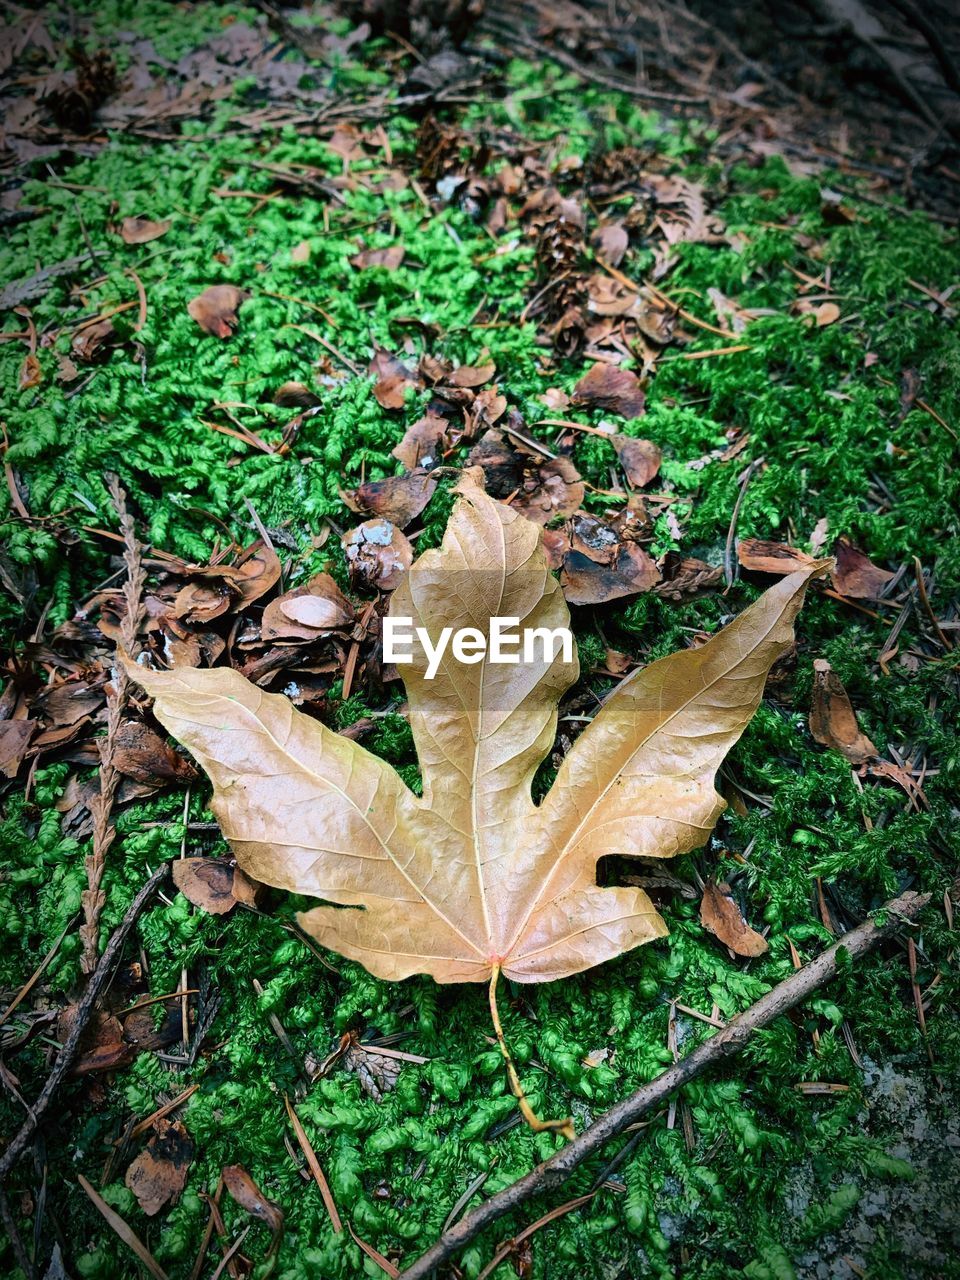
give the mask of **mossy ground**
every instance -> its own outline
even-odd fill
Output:
[[[0,493],[7,555],[39,579],[38,605],[52,598],[50,623],[63,621],[110,570],[105,543],[81,528],[112,525],[103,472],[119,473],[147,542],[203,561],[225,525],[241,542],[254,536],[245,501],[304,546],[326,516],[347,523],[338,485],[395,472],[389,451],[419,411],[415,394],[402,417],[380,409],[365,378],[346,377],[298,324],[322,333],[362,366],[374,341],[394,349],[404,315],[439,326],[438,355],[472,362],[488,349],[508,399],[535,423],[547,386],[573,387],[580,364],[548,361],[532,325],[518,323],[532,280],[532,247],[509,232],[499,245],[456,207],[428,211],[413,190],[347,193],[342,207],[282,194],[258,207],[213,189],[271,190],[255,159],[342,167],[323,142],[290,131],[252,138],[228,127],[250,86],[240,82],[212,125],[188,125],[176,146],[116,139],[59,175],[77,186],[63,190],[39,169],[25,196],[47,212],[11,233],[2,257],[4,281],[80,252],[85,223],[104,277],[83,299],[87,313],[131,300],[134,267],[149,299],[141,363],[125,346],[73,397],[55,382],[53,352],[41,351],[42,387],[16,394],[20,344],[0,345],[9,452],[34,515],[57,515],[81,540],[67,549],[47,525],[20,522]],[[556,71],[517,62],[507,70],[507,96],[467,108],[465,124],[513,128],[564,158],[635,142],[670,155],[711,186],[737,247],[688,246],[668,288],[708,320],[708,288],[773,313],[749,326],[747,352],[695,361],[664,356],[636,430],[665,449],[664,482],[685,497],[683,550],[719,561],[745,460],[765,458],[744,499],[738,532],[804,542],[822,517],[884,564],[918,559],[936,572],[936,609],[960,586],[957,442],[920,407],[899,416],[902,371],[919,371],[923,398],[954,426],[960,421],[960,338],[910,280],[943,289],[960,271],[957,237],[924,218],[851,201],[856,220],[839,228],[825,221],[817,180],[793,178],[782,162],[725,170],[705,129],[665,123]],[[286,1214],[287,1230],[275,1273],[285,1279],[381,1274],[347,1236],[334,1236],[315,1185],[303,1183],[284,1147],[284,1098],[298,1074],[266,1018],[275,1012],[300,1051],[325,1055],[348,1025],[408,1034],[401,1048],[426,1056],[379,1105],[363,1095],[356,1077],[338,1071],[312,1088],[299,1107],[342,1214],[377,1249],[411,1258],[438,1235],[453,1204],[481,1171],[489,1195],[554,1150],[557,1139],[516,1126],[481,988],[384,984],[332,954],[325,968],[281,926],[297,905],[278,894],[269,915],[203,916],[178,897],[145,913],[139,930],[157,994],[177,989],[182,966],[207,973],[224,1002],[199,1065],[175,1072],[145,1053],[113,1080],[105,1104],[93,1109],[72,1085],[46,1138],[48,1219],[59,1221],[70,1271],[89,1280],[133,1274],[133,1261],[77,1188],[78,1171],[98,1183],[107,1148],[126,1119],[195,1081],[201,1086],[181,1113],[198,1152],[177,1207],[148,1221],[117,1173],[103,1191],[174,1278],[189,1275],[221,1165],[240,1162]],[[909,884],[942,896],[957,867],[957,672],[946,654],[880,672],[876,660],[895,614],[875,618],[818,595],[800,618],[797,671],[758,715],[731,758],[731,773],[747,792],[771,796],[771,807],[727,812],[711,845],[676,869],[740,873],[724,852],[752,847],[740,883],[750,920],[770,925],[770,955],[736,964],[699,925],[695,903],[665,899],[670,938],[564,983],[515,990],[504,1020],[523,1075],[536,1107],[585,1123],[666,1065],[669,1000],[731,1016],[792,970],[788,939],[809,956],[829,938],[814,905],[817,876],[852,918]],[[895,1135],[865,1126],[862,1080],[840,1028],[846,1018],[860,1054],[928,1070],[903,951],[863,962],[802,1009],[757,1036],[742,1059],[688,1087],[696,1149],[658,1116],[618,1173],[627,1190],[608,1190],[534,1240],[534,1277],[790,1277],[794,1259],[843,1222],[863,1188],[910,1172],[885,1153]],[[56,763],[40,769],[30,801],[8,796],[0,832],[0,985],[16,990],[79,908],[85,849],[61,837],[56,803],[70,770]],[[879,750],[917,743],[935,771],[924,784],[930,811],[907,812],[899,789],[856,785],[843,758],[812,743],[805,716],[814,656],[834,663]],[[731,593],[680,606],[651,596],[575,619],[585,656],[602,654],[601,637],[645,660],[681,646],[687,628],[713,628],[757,591],[740,582]],[[171,794],[122,812],[106,876],[105,937],[153,865],[180,850],[182,797]],[[922,987],[941,975],[926,1017],[938,1072],[948,1090],[960,1064],[956,958],[941,910],[929,909],[917,937]],[[203,425],[214,402],[244,401],[243,421],[274,441],[286,416],[269,402],[280,382],[320,377],[325,410],[308,423],[290,458],[263,455]],[[156,5],[104,6],[100,17],[188,48],[238,9],[196,4],[190,25]],[[216,281],[251,290],[232,340],[203,337],[185,310],[189,298]],[[822,329],[791,313],[800,271],[816,277],[828,267],[844,318]],[[862,1258],[871,1276],[957,1275],[904,1256],[894,1225]],[[134,213],[175,219],[165,240],[127,249],[106,225]],[[415,766],[405,722],[394,716],[366,743],[399,766]],[[396,272],[349,267],[359,236],[371,247],[402,241],[408,258]],[[78,980],[79,938],[70,931],[46,977],[54,999]],[[57,284],[32,309],[41,331],[84,313]],[[576,447],[581,472],[604,487],[612,456],[589,437]],[[367,60],[330,71],[347,89],[383,81],[374,45]],[[751,436],[741,460],[688,465],[721,446],[733,425]],[[45,1074],[40,1043],[11,1062],[29,1097]],[[384,122],[396,159],[411,154],[415,124],[398,114]],[[792,1218],[787,1191],[799,1165],[810,1171],[811,1209]],[[441,488],[425,516],[421,547],[439,539],[450,500]],[[32,1161],[23,1161],[10,1188],[22,1230],[33,1231],[18,1192],[35,1181]],[[463,1274],[475,1277],[507,1228],[467,1251]],[[817,1079],[849,1085],[849,1092],[810,1098],[794,1086]],[[913,612],[899,638],[901,654],[917,643],[923,615]],[[367,711],[362,691],[333,713],[341,725]],[[8,602],[2,616],[13,640],[33,630]],[[20,1124],[17,1104],[0,1097],[4,1133]],[[709,1029],[681,1016],[683,1048]],[[571,1179],[570,1196],[588,1189],[599,1164]],[[333,539],[304,569],[338,561]],[[273,294],[310,300],[333,316],[335,329],[305,305]],[[678,546],[661,518],[654,550]],[[613,1060],[588,1069],[582,1059],[607,1047]],[[638,279],[648,260],[639,252],[623,268]],[[203,787],[194,788],[190,816],[203,819]],[[306,239],[311,259],[294,263],[290,250]],[[685,350],[724,345],[705,332]]]

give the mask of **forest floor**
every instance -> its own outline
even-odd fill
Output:
[[[796,651],[774,671],[762,706],[720,774],[728,809],[704,849],[641,871],[671,936],[569,980],[503,993],[504,1024],[534,1104],[585,1126],[903,888],[933,895],[922,919],[657,1113],[606,1177],[618,1144],[569,1179],[565,1204],[598,1186],[595,1196],[520,1242],[491,1273],[495,1252],[558,1202],[546,1199],[473,1242],[450,1274],[566,1280],[960,1276],[958,872],[960,749],[960,338],[956,326],[960,246],[946,197],[954,172],[939,153],[906,163],[895,135],[827,155],[781,142],[757,87],[734,102],[669,104],[592,79],[540,49],[550,31],[511,43],[495,25],[440,55],[317,11],[111,0],[64,10],[10,10],[5,34],[0,353],[2,654],[0,705],[0,1134],[12,1137],[47,1078],[84,988],[83,947],[99,952],[163,859],[225,859],[205,780],[163,738],[140,694],[118,711],[111,681],[114,647],[131,621],[117,592],[138,555],[146,573],[136,645],[185,664],[231,664],[392,763],[415,790],[419,776],[400,683],[379,663],[375,623],[409,554],[439,544],[460,467],[479,462],[494,495],[539,510],[565,577],[584,676],[566,700],[541,790],[603,695],[637,665],[701,641],[792,565],[838,556],[799,618]],[[3,1276],[115,1276],[337,1278],[398,1274],[464,1210],[524,1175],[562,1142],[519,1123],[480,987],[383,982],[296,932],[292,896],[239,883],[168,886],[142,912],[62,1090],[6,1184]],[[768,949],[746,959],[701,924],[701,897],[709,881],[723,883]],[[330,573],[350,610],[336,625],[282,611],[289,591]],[[635,548],[642,582],[587,556],[573,589],[570,543],[588,529]],[[831,663],[867,746],[836,691],[813,737],[814,660]],[[284,1097],[293,1100],[345,1229],[337,1227],[291,1128]],[[99,918],[83,895],[99,858],[105,899]],[[113,770],[111,810],[98,801],[102,741]]]

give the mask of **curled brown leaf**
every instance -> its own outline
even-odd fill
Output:
[[[250,294],[232,285],[215,285],[209,287],[190,301],[187,306],[188,313],[205,332],[222,339],[230,337],[238,325],[237,311]]]
[[[814,681],[809,722],[811,733],[816,741],[841,753],[853,764],[861,764],[877,756],[878,752],[870,739],[861,731],[856,715],[844,686],[826,659],[815,659],[814,664]]]

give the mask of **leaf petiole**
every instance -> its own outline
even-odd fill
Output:
[[[492,1021],[499,1046],[506,1065],[508,1078],[512,1092],[517,1099],[521,1113],[527,1124],[536,1132],[552,1131],[559,1132],[566,1140],[571,1141],[575,1138],[575,1130],[571,1118],[544,1120],[537,1116],[530,1104],[524,1092],[502,1029],[496,998],[496,992],[501,972],[499,965],[494,965],[489,986],[489,1003]]]

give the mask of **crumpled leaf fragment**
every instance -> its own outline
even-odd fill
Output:
[[[835,544],[833,550],[836,561],[831,577],[834,588],[841,594],[853,599],[875,599],[880,597],[889,582],[894,578],[894,573],[878,566],[869,559],[864,552],[852,545],[847,539],[841,538]]]
[[[642,385],[636,374],[617,365],[606,363],[596,363],[576,384],[572,397],[573,403],[591,408],[597,408],[629,418],[640,417],[645,411],[645,396]]]
[[[737,904],[731,896],[728,885],[716,883],[712,878],[705,883],[700,909],[700,920],[704,927],[739,956],[755,957],[765,953],[769,949],[766,940],[746,923]]]
[[[260,886],[250,880],[231,858],[203,857],[177,858],[172,865],[172,877],[175,885],[192,904],[211,914],[224,915],[240,903],[250,906],[254,906]]]
[[[848,695],[839,677],[826,659],[814,659],[814,682],[809,720],[810,730],[816,741],[841,753],[853,764],[862,764],[878,755],[877,749],[869,738],[862,732]]]
[[[629,483],[634,487],[643,488],[653,480],[659,472],[662,460],[662,450],[651,440],[630,437],[616,432],[610,437]]]
[[[354,585],[373,590],[391,591],[397,587],[413,562],[413,550],[409,541],[400,529],[388,520],[382,518],[367,521],[343,536],[342,543]]]
[[[737,545],[737,554],[740,565],[750,571],[774,575],[784,575],[809,567],[815,563],[815,558],[797,548],[785,543],[756,538],[742,538]]]
[[[424,471],[412,471],[403,475],[365,483],[353,490],[341,490],[341,496],[348,507],[354,512],[382,517],[401,528],[405,528],[426,506],[436,489],[437,479]]]
[[[248,298],[249,294],[233,285],[215,285],[209,287],[190,301],[187,306],[188,313],[206,333],[222,339],[232,336],[238,324],[237,312],[242,303]]]
[[[569,516],[578,510],[584,500],[585,486],[571,459],[561,456],[550,458],[521,445],[517,446],[498,428],[489,428],[468,456],[468,466],[479,466],[484,473],[486,490],[493,496],[509,501],[516,511],[539,524],[545,524],[555,517]]]
[[[562,558],[560,582],[566,600],[573,605],[598,604],[647,591],[660,581],[660,572],[651,557],[635,541],[622,537],[620,531],[599,517],[581,513],[574,516],[569,525],[569,546]]]
[[[414,795],[389,764],[227,669],[155,672],[129,663],[130,674],[155,699],[154,714],[191,751],[214,783],[212,809],[241,866],[255,879],[322,900],[299,921],[316,940],[390,981],[425,972],[440,982],[486,982],[497,972],[522,983],[554,980],[590,968],[667,932],[647,894],[635,887],[598,887],[595,864],[604,856],[671,858],[703,844],[725,805],[713,785],[718,767],[757,710],[768,669],[793,641],[792,625],[810,578],[825,568],[820,564],[780,580],[732,623],[701,645],[651,663],[622,681],[573,745],[544,801],[533,804],[530,782],[554,742],[559,698],[578,676],[577,657],[538,649],[525,664],[459,663],[450,651],[427,681],[427,651],[415,637],[412,663],[401,665],[422,779],[423,797]],[[492,617],[522,617],[526,628],[567,626],[568,612],[560,588],[547,569],[539,527],[465,481],[440,548],[425,552],[395,590],[389,611],[426,629],[433,647],[444,627],[473,627],[488,636]]]
[[[132,216],[123,218],[120,228],[120,236],[126,245],[138,245],[150,242],[163,236],[168,232],[172,224],[171,219],[153,220],[140,216]]]
[[[193,1144],[182,1122],[160,1118],[155,1123],[154,1132],[145,1148],[128,1167],[124,1180],[125,1186],[134,1193],[144,1213],[148,1216],[153,1216],[168,1203],[176,1200],[184,1188],[194,1153]]]
[[[448,434],[450,425],[447,419],[435,414],[429,413],[408,427],[401,442],[390,452],[409,470],[420,468],[426,471],[432,470],[442,462],[444,452],[449,446]]]
[[[319,573],[300,586],[271,601],[264,610],[261,621],[261,638],[264,642],[293,643],[315,640],[321,635],[346,627],[354,620],[354,608],[329,574]]]

